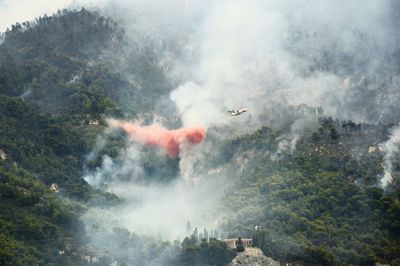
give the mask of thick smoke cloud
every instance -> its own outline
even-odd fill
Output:
[[[115,194],[125,202],[121,206],[109,208],[92,208],[85,214],[84,218],[89,228],[96,223],[109,231],[116,227],[122,227],[141,235],[147,235],[167,240],[183,239],[187,235],[186,226],[187,221],[191,221],[197,225],[209,228],[216,228],[218,224],[215,213],[216,208],[221,195],[217,190],[224,183],[224,178],[211,180],[201,179],[195,179],[191,170],[193,161],[192,156],[200,151],[196,146],[201,146],[200,142],[205,138],[205,132],[203,128],[187,128],[175,130],[168,130],[155,123],[149,126],[141,126],[137,124],[110,119],[106,130],[103,136],[99,138],[97,147],[87,159],[92,160],[97,156],[98,152],[106,146],[108,136],[115,135],[117,131],[121,130],[134,140],[128,141],[117,157],[103,156],[102,164],[96,171],[88,173],[84,178],[92,186]],[[100,241],[101,235],[96,235],[97,241]],[[92,244],[101,246],[101,244],[93,242]],[[153,145],[156,149],[150,149]],[[180,159],[176,158],[179,153]]]
[[[224,178],[215,178],[214,180],[200,179],[195,180],[182,178],[175,178],[168,182],[168,178],[164,172],[159,174],[155,177],[146,171],[146,165],[142,163],[144,157],[149,157],[154,167],[160,170],[165,167],[175,162],[163,152],[153,153],[143,150],[141,146],[130,141],[117,158],[104,157],[102,165],[95,172],[89,173],[85,176],[85,180],[93,186],[115,194],[125,202],[119,206],[114,206],[110,208],[91,208],[84,217],[89,226],[96,223],[101,225],[110,230],[114,227],[123,227],[137,234],[158,237],[167,240],[183,239],[186,235],[186,222],[190,221],[199,227],[216,228],[219,222],[215,213],[221,195],[220,191],[223,187]],[[183,153],[190,158],[189,151]],[[167,160],[168,165],[164,162]]]
[[[375,72],[382,67],[385,55],[394,51],[394,40],[387,28],[387,3],[382,1],[334,3],[323,1],[312,7],[305,1],[286,2],[282,1],[219,1],[208,6],[209,11],[195,35],[199,42],[194,44],[200,53],[198,62],[194,66],[194,75],[183,83],[170,96],[182,113],[184,124],[199,123],[207,125],[226,125],[225,110],[247,106],[256,118],[265,109],[277,103],[295,106],[303,104],[313,107],[323,107],[326,114],[342,119],[350,119],[362,122],[376,122],[377,114],[371,114],[378,106],[371,102],[377,99],[364,98],[372,91],[382,89],[369,82]],[[382,114],[383,109],[375,112]],[[277,114],[269,113],[272,117]]]

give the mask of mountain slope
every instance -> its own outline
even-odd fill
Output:
[[[255,245],[261,248],[267,256],[284,261],[301,261],[309,265],[339,265],[343,263],[358,265],[371,265],[377,261],[396,264],[400,255],[400,209],[398,188],[387,194],[382,189],[375,187],[378,175],[384,171],[381,165],[383,157],[379,151],[368,153],[368,147],[375,145],[372,139],[384,139],[381,127],[369,126],[362,130],[347,131],[329,120],[321,120],[320,128],[312,134],[301,139],[292,153],[287,149],[283,149],[280,154],[275,154],[277,145],[272,130],[265,129],[232,141],[226,147],[227,153],[235,155],[229,165],[245,162],[245,169],[239,174],[230,173],[235,180],[223,200],[225,208],[232,210],[227,214],[225,227],[232,237],[251,236],[255,239]],[[329,129],[335,129],[335,134]]]

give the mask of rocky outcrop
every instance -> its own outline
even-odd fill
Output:
[[[228,265],[233,266],[280,266],[282,265],[278,262],[270,258],[263,255],[259,255],[255,256],[244,254],[246,253],[241,253],[232,260],[232,262]]]

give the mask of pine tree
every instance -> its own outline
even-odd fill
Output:
[[[237,242],[236,251],[239,252],[243,252],[245,250],[242,239],[240,238],[242,237],[239,237]]]

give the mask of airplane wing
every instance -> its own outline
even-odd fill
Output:
[[[237,116],[247,111],[247,109],[242,109],[238,110],[232,110],[226,111],[229,113],[233,116]]]

